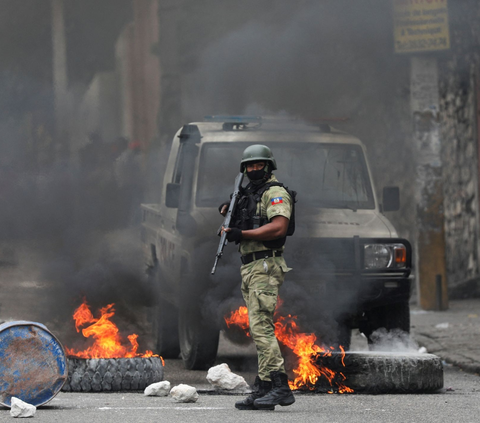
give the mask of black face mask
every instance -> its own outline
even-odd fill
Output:
[[[251,182],[255,184],[260,182],[265,178],[266,172],[265,168],[264,168],[260,170],[255,170],[248,172],[246,172],[247,176]]]

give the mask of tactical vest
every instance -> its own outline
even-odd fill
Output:
[[[295,215],[296,191],[291,190],[279,182],[271,182],[258,186],[250,184],[242,190],[242,194],[238,202],[235,213],[233,226],[242,230],[246,230],[255,229],[264,225],[270,222],[267,217],[257,213],[257,209],[263,195],[270,187],[275,186],[283,187],[288,193],[292,200],[292,210],[289,222],[287,233],[285,237],[279,239],[268,241],[263,241],[264,246],[271,249],[277,249],[283,247],[286,241],[286,236],[290,236],[294,234],[295,228]]]

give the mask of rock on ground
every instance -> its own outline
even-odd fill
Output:
[[[145,396],[168,396],[169,392],[170,392],[171,386],[169,381],[162,381],[160,382],[151,384],[145,388],[144,393]]]
[[[197,401],[199,396],[197,392],[195,387],[183,384],[181,384],[176,386],[171,389],[170,394],[175,401],[188,403]]]
[[[231,371],[229,367],[226,363],[222,363],[209,369],[206,379],[217,389],[222,389],[240,391],[246,391],[250,388],[247,383],[243,377],[236,374]]]
[[[21,417],[19,418],[33,417],[36,412],[36,407],[21,400],[15,397],[11,397],[11,404],[10,415],[13,417]]]

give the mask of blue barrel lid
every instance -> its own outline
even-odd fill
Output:
[[[16,397],[35,406],[43,405],[49,401],[59,392],[66,380],[68,375],[67,361],[63,347],[57,339],[43,324],[29,321],[13,321],[0,325],[0,403],[6,406],[11,407],[11,397]]]

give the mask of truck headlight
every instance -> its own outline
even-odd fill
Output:
[[[368,244],[364,246],[364,267],[367,269],[394,268],[404,268],[406,265],[406,247],[402,244]]]
[[[364,262],[365,268],[369,269],[380,268],[388,268],[392,260],[392,256],[390,251],[385,245],[379,244],[371,244],[369,245],[365,245],[364,254]]]

